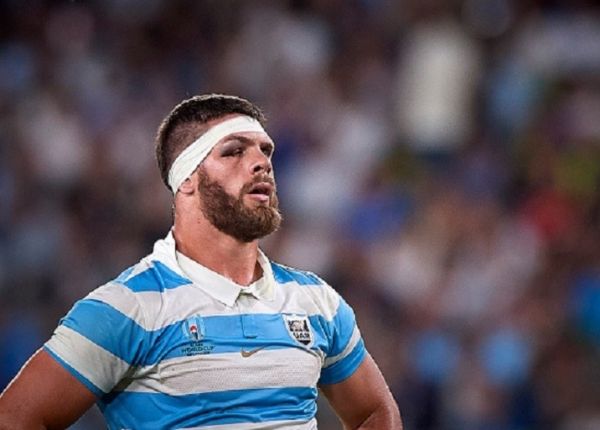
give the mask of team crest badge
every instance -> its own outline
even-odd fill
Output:
[[[291,337],[299,343],[305,346],[311,345],[313,341],[313,337],[308,316],[304,315],[283,315],[286,327]]]
[[[205,335],[205,329],[204,322],[201,316],[197,315],[189,318],[184,321],[182,329],[186,337],[193,341],[199,341],[203,339]]]

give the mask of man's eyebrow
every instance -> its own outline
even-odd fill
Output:
[[[235,133],[228,136],[223,140],[223,144],[233,141],[238,141],[245,144],[250,144],[255,143],[255,139],[248,138],[248,137],[237,134],[236,135]],[[258,143],[261,145],[266,144],[267,144],[271,147],[274,148],[274,144],[271,140],[267,139],[260,139]]]

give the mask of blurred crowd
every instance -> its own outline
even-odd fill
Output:
[[[275,168],[284,219],[283,228],[261,244],[273,260],[317,272],[345,296],[355,310],[367,346],[384,373],[400,406],[407,430],[588,430],[600,428],[600,7],[592,1],[576,0],[286,0],[180,0],[0,1],[0,391],[48,336],[74,302],[150,252],[152,243],[165,235],[171,224],[171,196],[160,180],[152,144],[159,122],[177,102],[191,95],[210,92],[232,93],[255,101],[268,115],[267,129],[276,143]],[[325,403],[320,406],[322,430],[340,428]],[[88,430],[103,427],[94,411],[72,428]]]

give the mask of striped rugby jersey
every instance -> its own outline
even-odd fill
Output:
[[[164,239],[156,242],[153,252],[112,281],[97,289],[78,302],[62,320],[44,349],[98,397],[97,403],[104,415],[109,429],[316,429],[317,384],[330,384],[340,382],[352,375],[363,361],[366,351],[351,308],[331,287],[315,275],[271,262],[260,252],[259,259],[264,275],[260,280],[247,287],[242,287],[176,252],[174,240],[171,233]]]

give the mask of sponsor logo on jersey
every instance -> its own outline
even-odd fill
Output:
[[[296,341],[301,344],[305,346],[310,346],[313,342],[313,337],[308,316],[304,315],[285,315],[284,313],[283,317],[285,322],[286,328],[291,337]]]
[[[251,350],[241,349],[241,353],[242,357],[246,358],[250,357],[261,350],[266,348],[266,345],[263,345],[263,346],[252,349]]]

